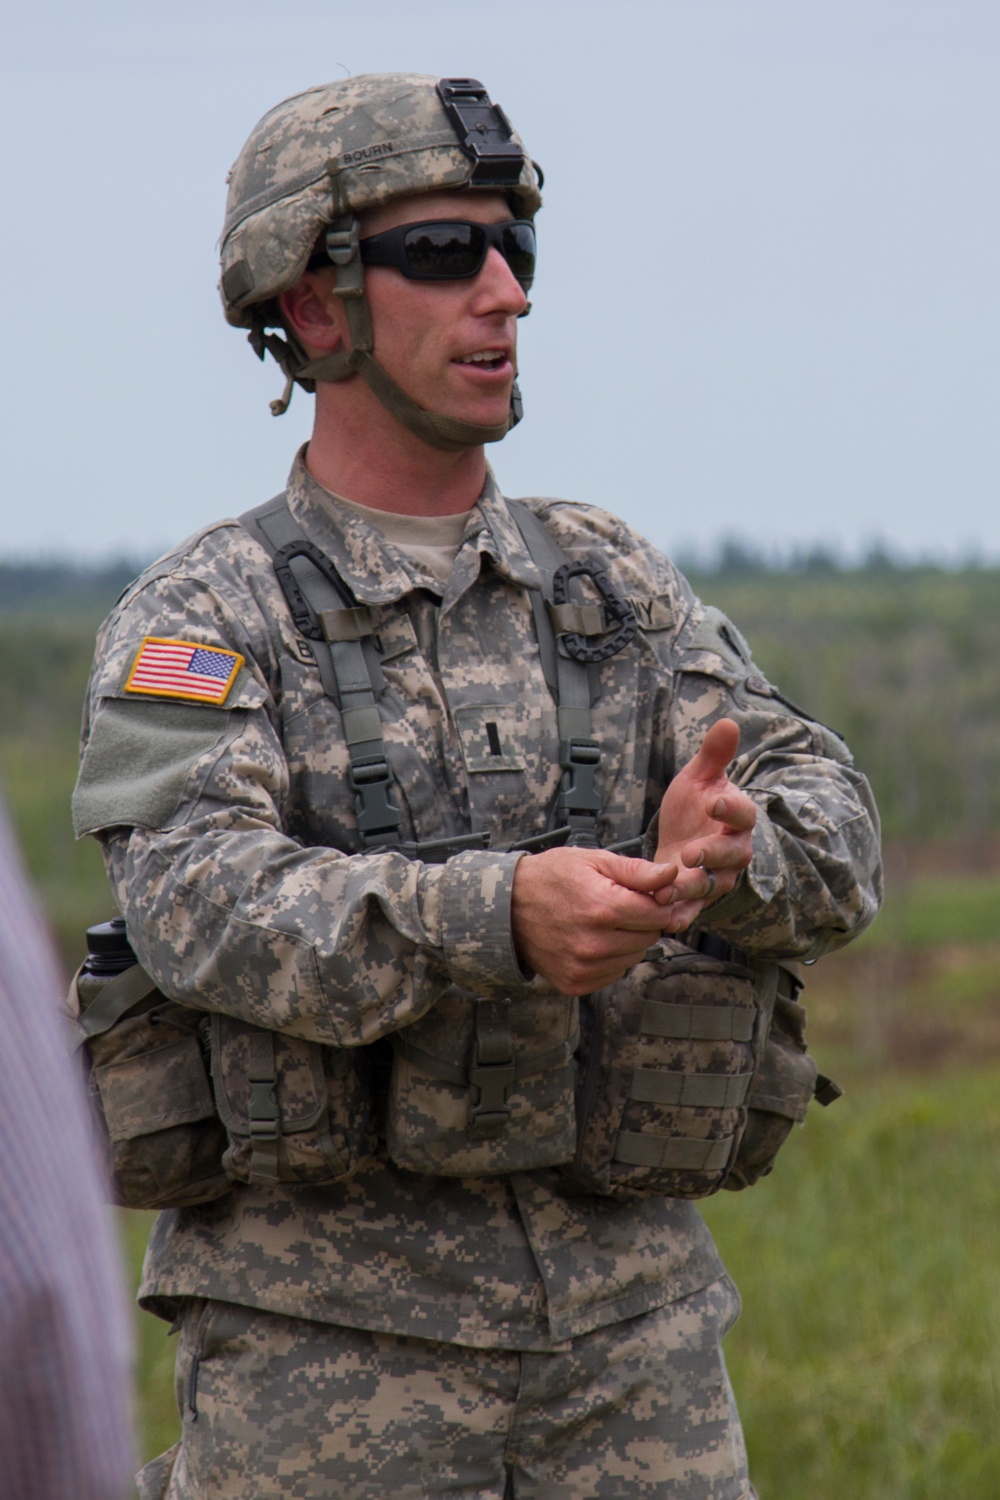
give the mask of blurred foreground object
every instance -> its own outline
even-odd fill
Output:
[[[124,1287],[84,1101],[60,1028],[58,998],[63,985],[51,945],[28,895],[5,810],[0,802],[0,1164],[0,1492],[8,1500],[119,1500],[129,1492],[133,1453],[129,1417],[129,1322]]]

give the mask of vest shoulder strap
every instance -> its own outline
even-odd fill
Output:
[[[277,577],[298,629],[311,641],[325,691],[337,704],[341,713],[349,759],[349,779],[353,791],[360,835],[365,848],[399,846],[402,817],[391,796],[391,780],[376,697],[383,684],[366,611],[358,609],[354,596],[328,557],[305,536],[282,494],[238,517],[242,525],[261,542],[273,560]]]
[[[568,564],[568,558],[535,512],[521,501],[508,501],[508,506],[518,526],[527,549],[543,580],[543,591],[531,590],[531,602],[543,671],[557,706],[559,761],[564,770],[557,803],[557,824],[570,828],[568,843],[593,847],[597,843],[596,828],[601,802],[596,780],[601,758],[600,744],[591,736],[592,676],[588,665],[560,651],[553,616],[553,584],[556,573]]]

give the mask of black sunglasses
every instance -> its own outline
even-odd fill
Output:
[[[474,277],[483,266],[489,249],[494,246],[503,257],[515,278],[526,292],[531,286],[535,270],[536,246],[534,226],[530,221],[514,220],[496,224],[462,221],[430,221],[398,226],[360,241],[360,257],[365,265],[395,268],[410,280],[454,280]]]

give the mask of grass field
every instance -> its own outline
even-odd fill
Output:
[[[807,995],[813,1046],[823,1067],[847,1087],[845,1098],[827,1111],[816,1109],[785,1149],[773,1176],[746,1194],[721,1194],[703,1207],[744,1299],[744,1315],[729,1339],[729,1358],[762,1500],[997,1500],[1000,1490],[1000,849],[989,816],[967,828],[963,813],[937,842],[896,839],[890,846],[887,906],[877,926],[853,948],[811,969]],[[94,620],[5,622],[0,633],[0,773],[31,871],[54,925],[67,967],[80,959],[84,926],[109,914],[109,897],[96,847],[73,844],[65,810],[75,768],[76,728]],[[171,1444],[177,1432],[171,1385],[173,1346],[164,1324],[137,1313],[140,1444],[145,1457]],[[121,1226],[131,1276],[135,1281],[150,1216],[122,1213]],[[999,711],[981,732],[982,745],[998,740]],[[993,808],[995,787],[981,805]]]
[[[751,1453],[751,1470],[763,1500],[973,1500],[994,1500],[1000,1493],[1000,1280],[997,1261],[1000,1184],[995,1167],[1000,1146],[1000,1066],[925,1077],[883,1076],[855,1084],[834,1111],[820,1112],[792,1142],[771,1178],[746,1195],[721,1195],[704,1209],[744,1299],[744,1316],[729,1338],[728,1357]]]

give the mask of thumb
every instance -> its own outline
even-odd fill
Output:
[[[603,875],[620,886],[636,892],[650,894],[674,882],[678,873],[677,863],[655,863],[639,858],[616,855],[602,850],[598,867]]]
[[[688,774],[698,781],[709,782],[725,775],[726,769],[738,752],[740,736],[739,728],[733,720],[724,718],[713,724],[707,732],[700,748],[687,766]]]

